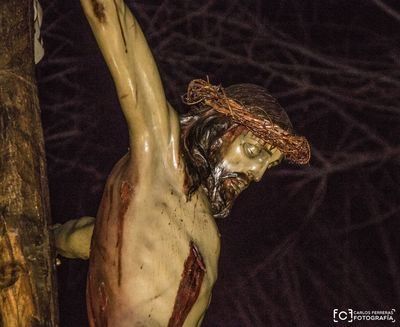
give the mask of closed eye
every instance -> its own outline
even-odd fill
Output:
[[[243,150],[246,156],[250,158],[254,158],[258,156],[261,152],[261,147],[255,144],[248,143],[244,143],[243,146]]]

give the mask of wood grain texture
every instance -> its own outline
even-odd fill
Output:
[[[48,228],[50,217],[43,135],[41,126],[39,105],[34,75],[33,52],[33,3],[29,0],[5,0],[0,2],[0,174],[0,326],[58,326],[58,316],[56,308],[56,293],[54,279],[54,257],[50,247]]]

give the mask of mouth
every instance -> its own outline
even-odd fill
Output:
[[[245,189],[246,189],[248,185],[249,184],[242,180],[236,180],[232,181],[232,186],[235,191],[235,193],[239,194],[241,192]]]
[[[229,190],[232,190],[235,195],[237,195],[247,188],[249,184],[249,180],[248,180],[247,176],[238,176],[238,174],[232,174],[235,176],[225,176],[223,179],[224,186]]]

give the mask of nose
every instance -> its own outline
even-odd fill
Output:
[[[264,174],[267,169],[269,162],[270,161],[266,161],[263,165],[258,166],[257,168],[252,170],[251,172],[251,176],[252,176],[254,181],[257,182],[259,182],[262,178]]]

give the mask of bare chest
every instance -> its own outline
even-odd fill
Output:
[[[91,274],[96,275],[96,285],[103,285],[107,279],[106,289],[113,301],[113,310],[116,316],[127,314],[133,310],[136,314],[134,318],[151,325],[158,323],[166,326],[171,319],[184,319],[186,325],[195,326],[207,307],[213,285],[217,277],[217,265],[220,245],[218,229],[209,211],[207,200],[201,193],[196,194],[188,201],[182,192],[166,180],[160,179],[157,183],[139,182],[134,178],[128,178],[123,173],[114,176],[106,188],[96,222],[92,251],[102,262],[98,264],[91,262]],[[140,307],[141,314],[132,309]]]

